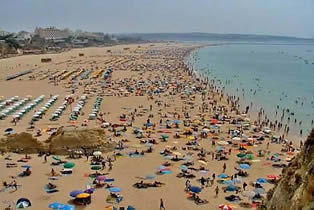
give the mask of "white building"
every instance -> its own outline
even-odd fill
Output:
[[[5,36],[11,33],[8,33],[10,32],[5,31],[0,28],[0,36]]]
[[[34,33],[36,34],[34,35],[38,35],[42,38],[50,40],[64,39],[70,36],[71,35],[71,31],[68,29],[58,29],[54,27],[50,27],[48,28],[36,28]]]

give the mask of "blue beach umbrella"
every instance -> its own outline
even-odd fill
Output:
[[[226,174],[222,173],[223,174],[219,174],[218,177],[219,178],[226,178],[230,177]]]
[[[59,209],[61,210],[75,210],[76,209],[75,206],[67,204],[68,205],[63,205],[65,206]]]
[[[152,127],[153,125],[153,123],[147,123],[146,126],[148,127]]]
[[[164,174],[172,174],[172,171],[170,170],[165,170],[160,173]]]
[[[234,183],[230,180],[225,180],[224,179],[223,184],[229,185],[232,185]]]
[[[94,193],[95,189],[93,188],[88,188],[90,189],[86,189],[83,193],[87,193],[90,194]]]
[[[121,192],[121,189],[117,187],[112,187],[108,189],[110,193],[111,192],[115,192],[113,193]]]
[[[180,124],[182,122],[179,120],[174,120],[173,123],[176,124]]]
[[[233,185],[229,185],[228,187],[227,185],[226,191],[236,191],[238,188],[237,187]]]
[[[75,190],[69,193],[71,194],[68,194],[72,197],[76,198],[77,196],[78,195],[84,192],[80,190]]]
[[[203,190],[199,187],[195,186],[191,186],[189,189],[191,192],[195,193],[199,193]]]
[[[29,165],[23,165],[20,167],[24,168],[28,169],[26,168],[31,168],[31,166]]]
[[[261,184],[267,183],[267,179],[263,178],[259,178],[255,181]]]
[[[49,205],[48,207],[52,209],[60,209],[64,207],[65,205],[61,203],[58,202],[54,202],[50,204]]]
[[[238,166],[242,169],[250,169],[252,167],[250,165],[246,164],[241,164]]]

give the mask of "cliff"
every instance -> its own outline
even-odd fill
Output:
[[[314,210],[314,128],[301,151],[288,167],[283,170],[282,178],[276,186],[268,193],[264,208],[260,209],[279,210]]]

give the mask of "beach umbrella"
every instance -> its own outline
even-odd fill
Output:
[[[208,165],[207,164],[206,162],[202,160],[198,160],[198,162],[204,165]]]
[[[70,192],[69,196],[70,194],[70,196],[76,198],[74,197],[78,197],[76,196],[83,193],[83,191],[79,190],[75,190],[71,192]]]
[[[28,169],[26,168],[31,168],[31,166],[29,165],[23,165],[20,167],[24,168]]]
[[[117,187],[112,187],[108,189],[110,193],[111,192],[116,193],[118,192],[121,192],[121,189]]]
[[[61,208],[59,209],[62,210],[75,210],[76,209],[75,206],[67,204],[65,205]]]
[[[276,180],[280,178],[279,176],[275,175],[269,175],[268,174],[267,179],[272,180]]]
[[[220,146],[219,146],[215,149],[218,151],[223,151],[224,149],[224,147]]]
[[[242,183],[242,179],[240,178],[234,178],[232,181],[233,184],[238,184]]]
[[[188,189],[192,192],[195,193],[199,193],[203,190],[199,187],[197,186],[192,186]]]
[[[161,134],[161,137],[164,139],[169,138],[169,135],[165,134]]]
[[[179,120],[174,120],[173,123],[176,124],[180,124],[182,122]]]
[[[208,174],[208,171],[206,170],[199,170],[198,172],[201,174]]]
[[[267,183],[267,179],[263,178],[258,178],[256,182],[261,183],[259,184]]]
[[[216,119],[211,119],[211,124],[218,124],[218,120]]]
[[[146,123],[147,128],[148,127],[152,127],[153,125],[153,123]]]
[[[254,197],[256,193],[253,191],[246,191],[242,192],[242,195],[249,198],[253,198]]]
[[[87,189],[83,192],[86,193],[90,194],[94,193],[95,189],[94,188],[91,188]]]
[[[242,139],[239,137],[233,137],[232,140],[239,141]]]
[[[250,165],[246,164],[241,164],[238,166],[242,169],[250,169],[252,167]]]
[[[107,178],[105,176],[101,175],[102,176],[97,176],[96,179],[98,181],[103,181]]]
[[[222,204],[218,206],[219,209],[224,210],[231,210],[233,209],[229,206],[231,205],[224,204]]]
[[[202,132],[208,133],[210,130],[206,128],[202,129]]]
[[[54,203],[50,203],[48,206],[49,208],[54,209],[60,209],[65,206],[64,205],[64,204],[57,202],[52,202]]]
[[[223,178],[221,179],[226,178],[230,177],[226,174],[222,173],[223,174],[219,174],[218,177],[219,178]]]
[[[162,170],[166,169],[166,167],[162,165],[161,164],[158,168],[157,166],[157,170]]]
[[[52,158],[57,161],[61,161],[60,157],[58,156],[53,156]]]
[[[229,185],[226,187],[226,191],[235,191],[239,188],[238,187],[233,185]]]
[[[144,177],[147,179],[152,179],[156,178],[156,175],[152,174],[149,174]]]
[[[246,156],[244,153],[239,153],[238,152],[237,157],[242,158]]]
[[[180,168],[182,170],[186,170],[184,171],[188,170],[188,167],[185,165],[181,165]]]
[[[101,156],[102,154],[103,153],[99,151],[95,151],[93,154],[93,156]]]
[[[29,207],[29,203],[28,203],[24,201],[19,203],[16,205],[16,208],[20,209],[24,208],[28,208]]]
[[[74,168],[75,164],[76,163],[70,162],[68,162],[64,164],[63,167],[69,169]]]
[[[255,188],[254,191],[256,194],[262,194],[266,193],[265,190],[266,189],[260,188]]]
[[[92,167],[91,165],[91,170],[95,170],[96,171],[101,169],[101,166],[97,165],[93,165]]]
[[[82,199],[90,197],[90,194],[86,193],[81,193],[77,195],[76,198]]]
[[[25,198],[20,198],[16,203],[16,208],[20,208],[18,209],[23,208],[27,208],[31,206],[31,203],[29,199]]]
[[[188,136],[187,139],[190,140],[195,140],[195,136]]]
[[[128,206],[127,209],[128,210],[134,210],[136,209],[132,206]]]
[[[230,180],[225,180],[224,179],[223,184],[229,185],[232,185],[234,183]]]
[[[225,146],[223,145],[227,145],[230,144],[226,141],[218,141],[217,144],[220,145]]]
[[[118,210],[116,207],[112,206],[107,206],[106,205],[105,210]]]
[[[252,154],[248,154],[247,153],[246,158],[250,160],[254,159],[254,155]]]

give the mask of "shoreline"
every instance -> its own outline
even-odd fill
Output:
[[[198,53],[201,48],[207,48],[213,46],[211,45],[205,45],[194,50],[190,53],[187,59],[187,61],[196,75],[201,78],[206,80],[207,77],[211,83],[213,80],[208,76],[204,75],[204,72],[202,72],[198,69],[195,66],[195,64],[200,61],[199,60],[195,61],[195,59],[191,64],[191,57],[193,53]],[[302,138],[300,136],[296,130],[294,131],[289,133],[288,137],[285,137],[289,140],[297,141],[301,141],[302,140],[304,142],[307,136],[307,133],[303,134]],[[259,110],[257,109],[251,109],[251,106],[250,109],[248,113],[251,119],[251,120],[256,121],[258,120],[258,114]],[[251,103],[242,99],[241,98],[239,102],[241,110],[245,110],[245,106]],[[224,99],[226,102],[226,98],[228,94],[230,97],[230,91],[226,90],[224,90],[224,85],[222,88],[221,85],[217,84],[216,79],[215,81],[215,86],[216,86],[221,90],[225,91],[226,95]],[[285,131],[284,133],[281,131],[279,132],[273,129],[271,130],[274,132],[274,136],[279,135],[285,135]],[[254,106],[256,106],[262,108],[261,104],[255,104],[253,101]],[[268,116],[269,113],[264,112],[266,113],[262,114]],[[257,113],[254,116],[253,113]],[[225,44],[221,44],[219,45],[223,45]],[[276,104],[274,104],[275,108]],[[311,131],[311,129],[308,130]],[[216,46],[218,45],[213,45]]]

